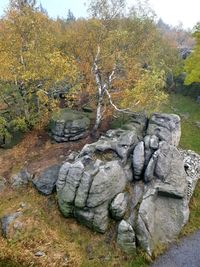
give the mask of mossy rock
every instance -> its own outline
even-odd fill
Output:
[[[90,125],[90,119],[87,113],[83,112],[79,112],[74,110],[66,109],[62,109],[57,112],[53,114],[50,124],[50,129],[51,135],[55,141],[59,142],[74,141],[84,137],[86,132]]]

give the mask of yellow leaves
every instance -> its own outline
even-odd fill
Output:
[[[165,84],[164,75],[163,71],[145,71],[141,76],[135,84],[135,86],[125,90],[125,95],[124,99],[121,103],[122,107],[126,107],[128,106],[134,110],[142,111],[156,111],[162,103],[164,103],[167,99],[167,94],[161,89],[163,89]]]
[[[199,65],[200,57],[200,24],[197,24],[195,34],[194,32],[195,41],[196,39],[196,44],[193,51],[192,52],[186,60],[185,62],[184,69],[186,71],[186,75],[185,84],[187,85],[191,84],[195,82],[199,83],[200,81],[200,63]]]
[[[55,21],[50,20],[47,16],[36,10],[26,7],[22,10],[9,10],[2,22],[2,27],[0,31],[0,57],[1,61],[0,68],[0,82],[6,84],[10,87],[9,96],[9,107],[11,106],[13,110],[9,110],[12,122],[22,129],[25,125],[30,127],[38,125],[43,125],[48,122],[48,118],[50,111],[54,109],[58,106],[58,102],[53,99],[55,89],[60,89],[60,88],[72,85],[76,82],[78,76],[78,72],[76,63],[72,57],[62,54],[59,49],[58,42],[56,39],[57,34],[55,26]],[[8,92],[3,86],[2,94],[7,100]]]
[[[53,83],[56,83],[64,79],[68,79],[70,82],[74,82],[77,76],[77,69],[74,61],[70,58],[62,55],[55,46],[55,37],[53,33],[54,22],[50,20],[43,14],[30,9],[28,7],[23,13],[12,11],[8,12],[6,18],[3,22],[3,27],[0,37],[0,56],[1,60],[0,73],[0,77],[4,80],[13,80],[16,75],[18,80],[23,80],[26,84],[31,82],[29,81],[46,80],[45,84],[49,86]]]

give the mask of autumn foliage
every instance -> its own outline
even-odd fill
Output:
[[[178,60],[176,49],[162,37],[155,24],[153,12],[146,6],[137,6],[132,8],[128,12],[124,0],[113,0],[89,1],[89,18],[75,20],[73,14],[68,12],[71,16],[66,20],[62,19],[52,20],[42,9],[37,7],[36,1],[11,0],[10,5],[1,21],[0,34],[0,136],[9,135],[10,129],[27,130],[47,124],[50,113],[59,106],[59,91],[66,96],[66,105],[80,107],[87,104],[95,111],[99,108],[100,114],[98,126],[106,114],[110,114],[117,110],[145,111],[154,109],[167,98],[164,91],[166,75],[173,70]]]

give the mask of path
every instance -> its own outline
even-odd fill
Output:
[[[175,244],[164,254],[157,259],[151,266],[152,267],[200,267],[200,230],[194,234],[189,237],[183,238],[181,242],[179,244],[175,245]]]

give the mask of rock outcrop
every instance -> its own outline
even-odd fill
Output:
[[[167,243],[174,240],[188,220],[189,214],[189,202],[200,174],[200,157],[192,151],[182,151],[177,148],[181,136],[180,118],[173,114],[155,114],[148,120],[145,116],[132,115],[128,124],[124,125],[123,129],[110,130],[95,143],[88,144],[76,155],[62,165],[59,171],[56,187],[59,207],[64,216],[76,218],[79,222],[98,232],[103,233],[107,230],[110,220],[114,219],[118,224],[117,231],[117,241],[120,247],[127,253],[133,253],[138,245],[151,255],[157,243]]]
[[[153,114],[149,121],[149,123],[147,131],[147,135],[154,135],[158,137],[160,141],[165,141],[173,145],[178,146],[180,140],[181,134],[180,116],[173,114],[164,114],[156,113],[154,114]]]
[[[86,114],[82,112],[74,111],[66,109],[63,109],[58,112],[54,114],[51,120],[50,127],[50,134],[52,137],[56,142],[60,142],[75,141],[84,137],[85,136],[90,124],[90,120]]]
[[[58,200],[60,208],[65,217],[69,217],[73,216],[77,218],[77,220],[97,231],[104,233],[108,226],[109,204],[116,195],[124,191],[127,180],[120,161],[116,160],[107,162],[97,159],[93,159],[88,156],[84,156],[71,164],[67,163],[62,166],[57,183]]]

